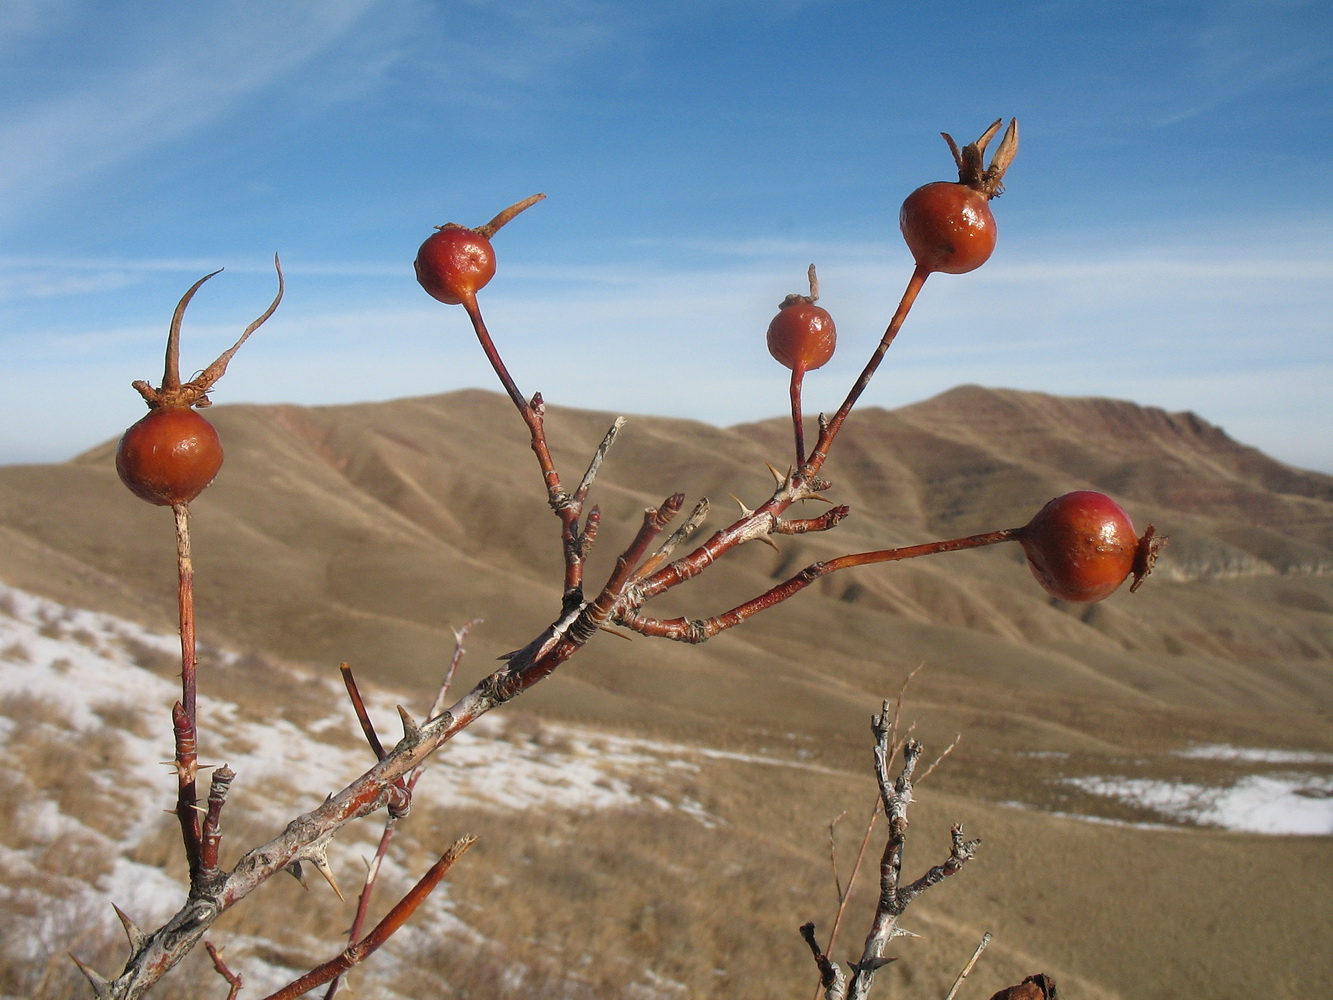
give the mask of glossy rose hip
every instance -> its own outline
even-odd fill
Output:
[[[940,181],[922,186],[907,197],[900,210],[900,229],[916,263],[927,271],[957,274],[966,273],[980,267],[992,255],[997,239],[996,223],[985,195],[959,183]]]
[[[1147,549],[1153,548],[1151,527],[1142,541],[1136,537],[1132,523],[1123,509],[1109,497],[1095,491],[1076,491],[1056,498],[1047,503],[1021,531],[1019,538],[1034,576],[1049,593],[1061,600],[1084,603],[1099,601],[1112,594],[1131,573],[1145,575],[1150,564]]]
[[[920,272],[963,274],[978,268],[988,260],[996,245],[997,227],[988,202],[1003,190],[1002,178],[1017,153],[1018,133],[1016,121],[1011,121],[988,167],[984,163],[985,150],[1003,122],[996,120],[977,141],[960,148],[949,134],[942,133],[952,152],[958,171],[958,182],[939,181],[926,184],[912,192],[900,209],[900,229]]]
[[[493,278],[497,270],[496,258],[491,239],[498,230],[529,207],[545,198],[545,194],[536,194],[509,206],[484,225],[471,228],[452,223],[436,227],[436,232],[425,240],[419,249],[414,264],[417,280],[428,294],[445,304],[456,305],[474,301],[477,292]]]
[[[790,370],[812,371],[820,368],[830,360],[836,347],[836,327],[830,314],[805,296],[790,296],[781,306],[767,329],[767,346],[772,356]]]
[[[223,451],[217,432],[207,420],[191,408],[179,406],[162,406],[154,409],[127,430],[120,441],[116,454],[116,469],[121,479],[134,494],[151,503],[164,506],[191,502],[215,479],[223,460]]]
[[[456,305],[471,297],[489,282],[496,272],[496,258],[490,239],[476,231],[455,225],[448,225],[440,228],[421,245],[414,264],[418,283],[434,298],[446,304]]]

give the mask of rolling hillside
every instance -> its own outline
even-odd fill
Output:
[[[691,793],[728,832],[673,826],[705,888],[673,918],[687,937],[734,887],[706,859],[754,852],[812,886],[827,874],[827,821],[869,802],[867,720],[918,666],[905,699],[920,738],[937,749],[963,738],[933,778],[925,815],[956,812],[986,840],[995,868],[927,917],[944,941],[896,996],[935,996],[943,970],[959,966],[983,929],[1004,928],[1001,968],[1062,971],[1084,996],[1245,995],[1260,982],[1275,996],[1302,996],[1333,973],[1307,928],[1322,926],[1313,912],[1285,912],[1287,872],[1327,887],[1333,872],[1333,836],[1262,837],[1204,829],[1206,810],[1178,810],[1130,789],[1192,788],[1207,796],[1285,774],[1302,759],[1300,794],[1314,802],[1333,791],[1333,477],[1288,467],[1234,441],[1199,417],[1100,399],[1073,399],[964,386],[912,407],[854,413],[825,468],[830,499],[853,509],[836,531],[778,539],[780,551],[755,543],[649,607],[657,616],[717,614],[823,557],[1021,525],[1052,495],[1087,487],[1115,495],[1141,528],[1151,521],[1172,543],[1144,588],[1087,608],[1053,601],[1033,582],[1015,545],[832,574],[786,603],[698,647],[605,635],[511,708],[526,718],[734,753],[778,755],[835,777],[786,778],[767,789],[741,768],[701,776]],[[219,406],[210,411],[228,451],[221,477],[192,507],[201,633],[213,645],[330,674],[346,659],[365,683],[397,691],[429,691],[452,648],[454,627],[477,617],[459,685],[479,677],[557,616],[560,596],[559,526],[547,507],[523,426],[503,396],[472,391],[334,408]],[[115,478],[110,441],[63,465],[0,467],[0,581],[65,605],[115,614],[164,633],[174,628],[174,568],[170,513],[133,499]],[[773,488],[767,465],[787,466],[790,429],[785,419],[723,429],[683,420],[631,416],[593,490],[604,516],[588,579],[598,583],[647,506],[676,491],[713,501],[707,531],[726,524],[733,495],[753,507]],[[1231,962],[1236,938],[1181,930],[1218,924],[1227,882],[1249,858],[1257,865],[1244,924],[1264,927],[1266,948],[1309,949],[1302,972],[1279,982],[1271,966]],[[554,456],[567,481],[576,482],[613,415],[551,407],[547,420]],[[595,829],[572,817],[533,854],[510,841],[480,869],[502,879],[519,857],[567,865],[571,828],[619,871]],[[597,877],[601,890],[574,906],[569,886],[536,882],[540,909],[568,931],[618,896]],[[607,937],[605,948],[650,962],[656,932]],[[226,698],[263,700],[263,675],[219,675]],[[668,975],[694,995],[710,995],[704,972],[688,962]],[[666,863],[670,847],[636,826],[652,864]],[[1200,969],[1212,962],[1231,978],[1216,990]],[[1170,827],[1093,826],[1069,816]],[[1138,884],[1132,906],[1115,894],[1127,879]],[[772,905],[755,871],[754,905]],[[814,913],[795,905],[791,928]]]

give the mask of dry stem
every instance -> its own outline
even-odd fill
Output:
[[[881,714],[873,719],[875,769],[882,807],[889,823],[889,833],[881,860],[879,901],[859,960],[849,965],[850,980],[818,945],[813,924],[804,925],[802,932],[814,955],[820,974],[820,986],[827,1000],[865,1000],[877,971],[893,959],[884,957],[886,948],[893,938],[912,934],[900,926],[900,918],[917,896],[957,871],[973,857],[980,841],[963,839],[961,826],[955,825],[951,831],[951,848],[949,857],[909,884],[902,884],[901,873],[906,837],[908,808],[913,800],[913,776],[923,751],[921,743],[910,738],[902,744],[903,765],[896,781],[890,774],[896,747],[897,716],[890,719],[889,703],[885,700]]]
[[[197,801],[197,653],[194,599],[194,574],[191,550],[188,503],[172,504],[174,516],[178,578],[178,610],[181,652],[181,676],[182,694],[178,712],[173,712],[173,726],[176,755],[175,762],[178,784],[176,811],[192,881],[197,878],[200,868],[200,836],[199,821],[195,809]]]

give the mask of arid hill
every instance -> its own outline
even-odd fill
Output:
[[[915,406],[855,413],[826,468],[832,498],[854,513],[834,532],[781,539],[779,552],[758,543],[652,607],[660,615],[706,616],[727,609],[820,557],[1021,525],[1050,497],[1075,488],[1098,488],[1118,498],[1141,527],[1152,521],[1172,542],[1158,570],[1143,588],[1088,607],[1054,603],[1030,579],[1016,545],[844,572],[700,648],[604,635],[532,700],[558,716],[690,730],[701,724],[741,741],[795,728],[842,742],[849,725],[921,663],[917,698],[948,703],[948,727],[1003,729],[1005,747],[1081,748],[1170,716],[1176,738],[1234,737],[1256,728],[1271,743],[1324,737],[1317,715],[1333,703],[1333,478],[1283,465],[1235,442],[1200,418],[1112,401],[962,387]],[[497,655],[521,645],[558,613],[558,524],[546,506],[525,430],[502,395],[467,391],[387,403],[314,408],[223,406],[210,411],[227,445],[227,462],[217,482],[193,505],[201,623],[217,640],[318,664],[350,660],[365,677],[403,685],[434,673],[459,623],[482,617],[470,665],[478,673]],[[0,468],[0,516],[6,580],[69,603],[171,622],[173,569],[169,513],[133,499],[116,480],[110,441],[65,464]],[[595,582],[633,530],[642,509],[677,490],[713,501],[707,529],[724,525],[735,496],[754,506],[772,487],[766,463],[786,467],[790,444],[785,420],[722,429],[683,420],[634,417],[606,462],[594,496],[605,515],[589,579]],[[569,480],[576,480],[612,417],[553,407],[547,421],[556,459]],[[1056,701],[1079,716],[1068,728]]]
[[[1234,441],[1199,417],[1101,399],[1073,399],[966,385],[912,407],[854,413],[825,468],[829,499],[853,509],[837,530],[751,545],[649,608],[657,616],[707,616],[730,608],[823,557],[1021,525],[1051,496],[1082,487],[1112,493],[1143,528],[1151,521],[1172,543],[1143,589],[1088,607],[1054,602],[1034,583],[1015,545],[840,572],[700,647],[604,635],[506,712],[719,748],[792,754],[838,779],[812,779],[796,800],[738,770],[694,791],[732,826],[690,836],[705,854],[720,836],[737,858],[796,865],[815,883],[827,856],[825,825],[838,808],[861,812],[871,793],[849,802],[842,790],[868,775],[867,720],[913,671],[905,710],[931,748],[962,740],[930,782],[926,816],[955,812],[987,840],[992,873],[941,899],[929,978],[909,982],[906,995],[936,996],[941,970],[957,967],[985,928],[1005,935],[992,960],[1014,970],[1066,972],[1087,996],[1245,995],[1259,984],[1288,997],[1331,972],[1317,939],[1327,914],[1332,837],[1258,837],[1207,830],[1093,826],[1057,814],[1174,822],[1145,806],[1095,794],[1072,780],[1107,775],[1217,787],[1263,766],[1179,756],[1199,744],[1314,753],[1327,771],[1333,733],[1333,477],[1288,467]],[[470,392],[339,407],[220,406],[210,411],[228,450],[221,477],[192,507],[202,636],[214,644],[332,672],[345,659],[366,684],[430,691],[463,622],[477,617],[460,684],[479,677],[558,615],[561,584],[558,535],[521,422],[504,396]],[[169,632],[175,625],[171,514],[132,498],[115,477],[110,441],[65,464],[0,467],[0,580],[72,606],[106,610]],[[677,491],[712,501],[706,532],[769,496],[773,467],[790,463],[787,419],[723,429],[684,420],[631,416],[593,490],[604,516],[588,579],[596,586],[648,507]],[[551,407],[547,423],[555,459],[568,483],[576,482],[614,415]],[[681,913],[719,913],[703,859],[687,862],[704,883]],[[636,834],[652,865],[667,864],[681,841],[656,843],[651,823]],[[549,913],[580,926],[566,885],[550,883]],[[496,878],[524,846],[501,835]],[[1234,920],[1245,928],[1245,947],[1219,929]],[[609,879],[610,852],[588,879]],[[249,689],[222,693],[245,701],[265,696]],[[1302,970],[1278,984],[1275,965]],[[1243,896],[1247,912],[1220,914]]]

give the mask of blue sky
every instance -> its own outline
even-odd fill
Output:
[[[520,388],[559,404],[737,422],[785,413],[786,372],[767,356],[762,337],[777,304],[818,263],[824,304],[839,322],[839,355],[805,383],[807,409],[834,409],[878,337],[912,269],[896,223],[899,203],[915,186],[953,173],[940,130],[970,141],[995,117],[1019,117],[1023,143],[996,208],[1001,242],[991,262],[969,276],[933,276],[865,401],[893,408],[964,382],[1121,399],[1196,413],[1284,461],[1333,473],[1333,195],[1333,8],[1325,2],[1047,3],[697,2],[330,0],[198,3],[8,0],[0,19],[0,462],[59,461],[119,433],[144,411],[131,379],[159,380],[164,333],[177,298],[202,273],[225,267],[197,296],[184,323],[184,368],[201,369],[270,301],[273,252],[283,254],[289,295],[276,316],[244,347],[214,395],[215,401],[324,403],[384,399],[494,383],[460,310],[436,304],[415,285],[410,261],[434,224],[482,224],[501,207],[538,190],[549,196],[497,236],[500,270],[481,302]]]

